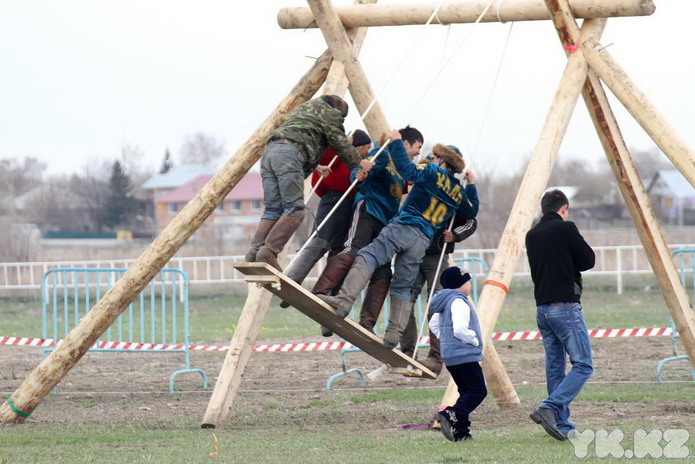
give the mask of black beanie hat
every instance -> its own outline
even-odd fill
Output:
[[[369,136],[364,130],[356,129],[352,135],[352,146],[356,147],[369,144],[372,142]]]
[[[441,285],[446,289],[458,289],[472,278],[469,273],[465,268],[458,266],[452,266],[445,270],[442,274],[440,280]]]

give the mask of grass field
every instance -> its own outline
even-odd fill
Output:
[[[674,457],[686,447],[695,457],[695,430],[691,419],[695,409],[695,386],[694,382],[654,383],[653,373],[654,355],[649,353],[649,369],[635,370],[634,384],[628,368],[616,374],[617,382],[609,381],[611,366],[620,364],[619,355],[611,355],[612,365],[603,366],[596,382],[588,384],[576,401],[578,415],[595,430],[620,431],[625,439],[588,445],[586,458],[577,458],[580,448],[553,440],[527,418],[527,411],[545,397],[545,387],[536,373],[542,370],[542,359],[537,346],[524,346],[516,364],[510,364],[516,384],[523,411],[500,411],[490,395],[476,414],[473,442],[449,443],[439,432],[403,429],[400,424],[425,424],[444,393],[443,386],[364,388],[295,390],[303,386],[301,381],[287,382],[287,391],[261,389],[241,391],[227,427],[212,431],[199,429],[199,421],[210,393],[163,395],[52,394],[33,419],[22,425],[0,425],[0,463],[236,463],[510,463],[574,463],[590,460],[603,463],[625,462],[623,448],[639,456],[640,430],[686,430],[692,437],[682,446],[671,445],[670,434],[658,442],[662,453]],[[661,294],[652,281],[636,278],[621,296],[600,281],[587,282],[583,303],[588,328],[666,327],[669,316]],[[227,343],[231,338],[244,302],[243,290],[229,295],[218,291],[204,293],[191,291],[191,340],[195,343]],[[0,299],[0,336],[41,337],[40,300],[31,297]],[[274,299],[259,336],[259,343],[280,340],[303,341],[317,338],[317,325],[293,309],[280,309]],[[495,330],[518,331],[535,329],[535,312],[530,285],[522,282],[511,287]],[[325,363],[319,353],[291,369],[295,370]],[[15,367],[11,361],[0,369],[1,378],[13,379]],[[271,362],[263,368],[266,376],[281,375]],[[168,408],[186,410],[184,417],[163,413]],[[675,462],[662,455],[643,459],[652,462]],[[213,432],[221,444],[217,456],[209,456],[216,451]],[[128,409],[128,413],[113,419],[108,414]],[[632,352],[629,361],[640,365],[643,361]],[[0,346],[0,352],[9,353],[20,348]],[[518,346],[504,346],[511,353],[519,350]],[[596,353],[605,357],[603,344]],[[3,392],[0,399],[5,400],[11,392]]]

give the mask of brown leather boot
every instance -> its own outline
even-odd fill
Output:
[[[366,261],[363,257],[358,255],[353,265],[347,275],[339,293],[335,296],[318,295],[318,297],[335,309],[338,314],[343,318],[347,317],[350,312],[355,301],[363,289],[367,286],[372,274]]]
[[[412,310],[414,304],[410,301],[401,300],[391,297],[390,311],[387,328],[384,337],[384,346],[391,349],[397,346],[401,339],[410,317]]]
[[[256,262],[257,251],[264,245],[267,236],[270,231],[277,222],[277,220],[261,219],[252,239],[250,248],[245,256],[245,262]]]
[[[381,313],[383,305],[389,291],[391,279],[377,279],[370,281],[364,300],[361,307],[359,324],[366,329],[374,333],[374,328]]]
[[[286,216],[282,216],[273,227],[267,235],[264,246],[259,249],[256,256],[257,262],[264,262],[272,266],[282,273],[282,269],[277,260],[277,256],[280,254],[287,243],[302,223],[304,217],[294,218]]]
[[[340,283],[347,274],[355,260],[343,252],[335,256],[328,261],[326,266],[312,289],[312,293],[316,295],[326,295],[332,290],[340,284]]]

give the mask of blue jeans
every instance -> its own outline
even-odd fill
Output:
[[[260,219],[278,220],[283,214],[295,218],[304,217],[304,175],[303,166],[305,157],[298,149],[291,144],[284,142],[274,141],[267,144],[261,159],[261,174],[264,193],[264,211]]]
[[[542,337],[545,350],[545,362],[548,398],[541,403],[540,407],[551,409],[556,412],[556,423],[558,430],[566,433],[576,427],[569,421],[570,411],[569,406],[571,402],[579,393],[593,372],[592,353],[587,328],[583,317],[581,305],[577,303],[564,303],[557,305],[542,305],[537,307],[537,324]],[[571,371],[566,374],[566,355],[570,355]]]
[[[431,240],[424,233],[415,227],[393,222],[382,229],[377,238],[371,243],[359,251],[358,256],[362,256],[367,263],[372,274],[380,266],[390,263],[395,255],[393,279],[390,288],[390,294],[392,298],[407,301],[411,301],[412,285],[419,270],[420,263]]]

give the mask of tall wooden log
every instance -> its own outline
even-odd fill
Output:
[[[590,66],[659,147],[690,183],[695,188],[695,153],[686,144],[660,113],[597,40],[588,40],[584,44],[582,49]]]
[[[321,30],[326,42],[334,57],[344,65],[344,69],[349,81],[349,89],[354,102],[363,118],[364,123],[372,139],[377,141],[383,132],[390,132],[390,127],[379,102],[375,100],[375,95],[358,58],[352,47],[345,29],[341,23],[330,0],[307,0]]]
[[[243,375],[251,355],[273,294],[266,291],[260,286],[250,285],[247,298],[215,386],[200,427],[206,429],[223,427],[227,421],[240,387]],[[323,94],[331,94],[343,96],[347,90],[348,83],[344,71],[344,66],[338,60],[333,60],[323,87]],[[366,34],[366,29],[360,28],[349,30],[347,35],[351,38],[356,55],[360,50]],[[289,247],[285,247],[278,259],[284,265],[286,255]],[[305,181],[305,197],[311,189],[310,178]],[[357,0],[361,1],[377,1],[375,0]]]
[[[344,28],[406,25],[425,25],[436,9],[437,2],[415,4],[400,3],[373,5],[351,5],[339,6],[335,9]],[[571,0],[571,7],[574,17],[586,19],[625,16],[649,16],[656,10],[652,0]],[[499,5],[493,5],[480,21],[484,22],[550,20],[550,15],[543,0],[499,0]],[[488,0],[442,2],[433,24],[474,23],[489,4]],[[277,17],[280,27],[286,29],[302,29],[318,27],[310,8],[303,7],[281,8]]]
[[[588,68],[586,61],[581,53],[575,53],[570,56],[561,81],[545,121],[538,141],[531,158],[504,231],[479,300],[479,317],[483,338],[488,339],[491,335],[512,278],[517,261],[524,246],[525,233],[529,230],[551,173],[561,143],[587,76]],[[587,20],[582,39],[592,35],[600,35],[605,24]]]
[[[271,133],[287,116],[293,108],[311,98],[324,82],[332,58],[329,52],[325,52],[314,64],[276,109],[227,163],[185,207],[131,266],[128,270],[68,335],[64,340],[24,381],[0,409],[0,421],[10,423],[21,423],[31,414],[45,397],[60,381],[125,309],[198,228],[259,158]]]

